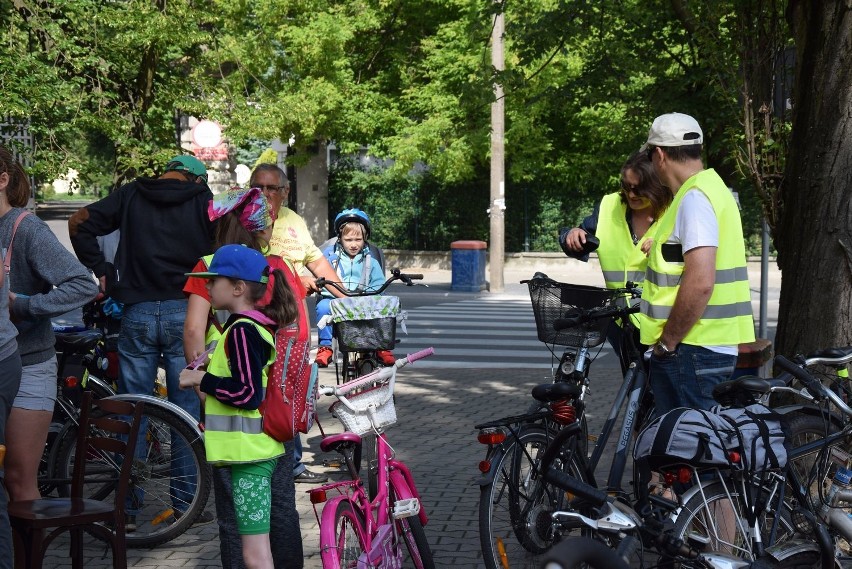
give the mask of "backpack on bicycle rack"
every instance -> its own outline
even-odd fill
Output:
[[[634,449],[634,459],[645,461],[651,469],[663,468],[677,464],[689,464],[697,467],[708,466],[728,467],[734,470],[754,472],[784,468],[787,462],[785,426],[781,415],[762,405],[754,404],[743,408],[725,408],[715,407],[708,411],[684,408],[675,409],[656,419],[639,434]]]
[[[310,349],[309,340],[299,340],[299,330],[296,324],[277,329],[275,333],[276,358],[272,365],[268,377],[266,395],[259,408],[262,418],[262,430],[272,438],[280,442],[292,441],[298,433],[307,433],[312,426],[316,415],[317,380],[318,366],[310,361]]]

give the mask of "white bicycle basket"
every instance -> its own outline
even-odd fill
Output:
[[[362,436],[373,431],[381,431],[397,422],[397,416],[393,399],[393,381],[378,386],[368,388],[345,397],[339,396],[339,400],[332,405],[330,410],[334,413],[344,426],[346,430]]]

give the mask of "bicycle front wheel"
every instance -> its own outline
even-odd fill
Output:
[[[165,543],[184,533],[204,510],[210,491],[212,474],[206,459],[203,440],[198,433],[167,408],[148,405],[144,411],[125,507],[128,519],[126,540],[128,547],[150,548]],[[84,497],[99,500],[109,500],[113,496],[119,475],[120,461],[110,454],[88,449],[86,456]],[[64,439],[64,447],[59,450],[56,467],[58,479],[70,480],[76,459],[76,437],[70,436]]]
[[[480,539],[484,562],[489,569],[501,569],[505,567],[539,569],[542,554],[549,550],[561,537],[562,531],[553,525],[551,515],[554,511],[570,509],[564,492],[544,482],[538,467],[542,456],[552,438],[546,429],[536,426],[523,428],[518,437],[491,466],[494,476],[493,480],[481,488],[479,513]],[[574,438],[568,440],[551,466],[586,482],[582,460],[577,451],[577,442]]]
[[[366,551],[364,522],[361,513],[355,510],[347,498],[337,503],[332,517],[323,512],[320,534],[320,547],[323,569],[355,569],[358,565],[358,558]],[[333,531],[327,531],[328,523],[333,523]]]
[[[702,553],[717,553],[754,561],[754,556],[747,519],[747,503],[741,491],[732,483],[713,482],[708,484],[690,498],[682,508],[675,521],[674,536],[680,539]],[[792,537],[795,532],[787,506],[777,507],[781,514],[776,514],[776,506],[770,503],[757,517],[756,527],[765,546],[782,543]],[[774,542],[769,544],[769,538],[774,525],[776,526]],[[775,515],[780,515],[776,524]]]

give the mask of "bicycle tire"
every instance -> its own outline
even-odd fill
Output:
[[[138,497],[137,492],[145,496],[136,515],[136,529],[125,536],[129,548],[150,548],[168,542],[182,534],[192,525],[205,508],[212,484],[212,473],[206,459],[203,440],[189,425],[168,409],[148,405],[144,408],[143,419],[145,430],[145,464],[135,461],[127,500]],[[102,454],[98,456],[87,455],[84,497],[108,501],[114,490],[118,465],[111,457]],[[180,492],[189,498],[183,500],[173,494],[171,449],[178,438],[189,451],[186,455],[188,462],[187,474],[182,477],[188,486]],[[66,436],[56,462],[56,479],[71,479],[76,451],[76,427],[69,430],[74,436]],[[177,510],[183,513],[178,517],[174,515]],[[63,494],[69,493],[66,485]]]
[[[396,532],[405,544],[411,563],[415,569],[435,569],[432,552],[427,540],[425,530],[418,515],[396,519]],[[400,495],[410,496],[412,494],[408,489],[406,483],[406,491],[401,492],[396,487],[392,478],[389,487],[388,503],[391,509],[388,519],[393,519],[393,511],[394,505]]]
[[[324,509],[322,517],[323,526],[331,521],[334,525],[333,542],[329,544],[325,531],[320,530],[320,549],[323,569],[350,569],[357,566],[360,555],[367,551],[364,538],[365,532],[363,516],[352,504],[349,499],[343,499],[336,504],[333,516],[330,521]]]
[[[396,520],[397,528],[398,532],[405,544],[411,561],[415,569],[435,569],[435,566],[432,553],[427,540],[425,531],[419,517],[415,515],[410,517],[403,518]]]
[[[544,555],[542,569],[574,569],[580,567],[586,567],[594,569],[629,569],[629,565],[609,546],[590,537],[584,536],[570,538],[558,544]]]
[[[751,551],[748,535],[743,535],[743,527],[734,520],[746,520],[743,510],[745,506],[739,489],[729,482],[727,486],[720,481],[706,483],[702,490],[691,496],[681,509],[675,520],[673,535],[703,553],[722,553],[754,561]],[[788,507],[784,506],[781,510],[781,514],[774,543],[783,543],[795,533]],[[768,505],[760,515],[758,520],[762,538],[767,546],[770,529],[774,520],[775,508]],[[734,510],[725,510],[732,502]]]
[[[789,448],[794,449],[807,443],[824,439],[826,435],[838,432],[837,425],[827,418],[805,413],[798,412],[787,417],[787,425],[789,432]],[[820,486],[823,480],[809,480],[815,461],[822,458],[823,464],[817,468],[822,470],[823,475],[827,475],[828,469],[829,453],[814,452],[791,459],[789,467],[794,468],[799,479],[804,482],[810,481],[809,490],[813,503],[820,504]],[[787,496],[792,498],[792,493],[788,491]]]
[[[500,569],[506,566],[540,568],[540,557],[562,537],[562,532],[554,530],[550,516],[553,511],[569,509],[565,493],[544,483],[540,476],[536,476],[536,464],[552,439],[552,434],[543,427],[536,425],[522,428],[518,437],[491,466],[495,473],[492,481],[481,488],[479,511],[480,544],[485,564],[488,569]],[[572,438],[565,444],[563,455],[554,461],[554,466],[579,479],[586,481],[583,463],[575,448],[576,438]]]

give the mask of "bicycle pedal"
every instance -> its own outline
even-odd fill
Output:
[[[399,500],[394,503],[393,515],[394,519],[399,519],[413,516],[419,514],[420,508],[420,503],[418,498],[408,498],[410,499]]]

